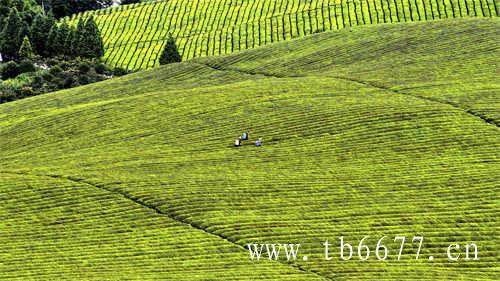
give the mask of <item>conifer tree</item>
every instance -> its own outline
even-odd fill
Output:
[[[55,20],[51,12],[48,16],[41,14],[36,15],[31,26],[30,33],[30,37],[33,49],[36,54],[43,56],[48,56],[49,54],[47,48],[47,40],[49,36],[49,33],[53,25],[55,24]]]
[[[11,9],[9,16],[1,33],[0,34],[0,52],[5,60],[12,60],[17,59],[19,50],[21,46],[21,42],[22,38],[19,37],[23,25],[17,9],[13,8],[15,9]]]
[[[62,49],[64,46],[60,44],[59,37],[59,29],[56,23],[51,28],[49,34],[47,42],[47,49],[49,56],[56,56],[60,54],[61,54]]]
[[[160,65],[163,65],[182,61],[181,55],[180,55],[176,45],[175,40],[172,36],[173,35],[169,34],[169,37],[164,47],[164,49],[159,59]]]
[[[9,0],[0,0],[0,33],[2,29],[3,31],[3,26],[10,12],[10,8],[12,5],[11,1]]]
[[[58,46],[62,46],[58,53],[59,55],[70,56],[71,52],[66,49],[67,46],[66,41],[70,31],[68,24],[64,20],[63,23],[59,26],[58,31],[56,38],[57,44]]]
[[[81,46],[84,42],[84,38],[83,37],[85,26],[85,22],[80,18],[79,20],[76,28],[71,39],[72,39],[72,44],[71,42],[72,48],[72,53],[73,53],[75,57],[81,56],[82,52],[81,51]]]
[[[79,43],[80,51],[80,56],[86,58],[101,58],[104,54],[104,47],[99,29],[93,18],[94,17],[90,17],[85,24],[83,32],[80,36],[80,45]]]
[[[21,45],[24,38],[24,37],[28,36],[28,38],[30,37],[30,33],[28,24],[26,22],[22,21],[21,23],[21,27],[18,37],[19,35],[19,38],[21,43]]]
[[[25,36],[22,42],[22,44],[19,51],[19,58],[24,60],[25,59],[31,59],[33,56],[33,51],[32,46],[29,40],[28,36]]]
[[[77,40],[74,38],[77,38],[76,29],[73,27],[69,26],[68,29],[68,33],[66,38],[65,39],[64,47],[65,51],[65,55],[66,55],[71,58],[78,56],[77,51],[74,45]]]

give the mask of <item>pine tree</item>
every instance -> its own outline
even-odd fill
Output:
[[[33,56],[33,51],[32,46],[29,40],[28,36],[25,36],[23,40],[22,44],[19,51],[19,58],[22,59],[31,59]]]
[[[21,24],[22,26],[20,30],[19,35],[18,35],[21,43],[21,45],[23,40],[27,35],[28,39],[30,37],[30,33],[28,24],[27,23],[23,21]]]
[[[63,46],[64,47],[59,40],[59,29],[56,23],[51,27],[47,41],[47,51],[49,55],[49,56],[53,57],[54,56],[60,55],[62,51]]]
[[[180,55],[176,45],[175,40],[172,36],[173,35],[169,34],[169,37],[166,43],[163,51],[159,59],[160,65],[163,65],[182,61],[181,55]]]
[[[34,19],[30,31],[30,37],[33,48],[35,53],[42,56],[48,56],[49,54],[47,48],[47,39],[52,26],[54,25],[55,21],[54,17],[50,13],[48,17],[41,14],[37,14]]]
[[[77,38],[76,29],[72,27],[69,27],[69,31],[67,37],[66,37],[64,47],[66,55],[71,58],[78,56],[77,51],[74,45],[77,40],[74,38]]]
[[[57,19],[72,14],[73,12],[71,8],[72,5],[72,1],[64,0],[51,0],[50,3],[51,9],[51,11]]]
[[[76,29],[73,34],[72,39],[72,44],[71,42],[72,48],[72,52],[75,58],[76,57],[82,56],[81,46],[84,44],[84,36],[85,22],[80,18],[77,25]]]
[[[11,1],[9,0],[0,0],[0,31],[3,30],[3,27],[6,20],[10,12],[10,8],[12,5]]]
[[[68,57],[71,57],[72,51],[71,53],[71,48],[72,47],[67,44],[67,39],[71,32],[71,31],[67,23],[64,21],[60,26],[58,32],[58,34],[56,38],[57,39],[58,45],[62,46],[62,48],[60,54],[64,55]],[[66,48],[69,47],[69,49]]]
[[[84,58],[101,58],[104,54],[104,48],[100,32],[93,18],[94,17],[90,17],[85,24],[83,32],[80,36],[80,45],[79,43],[80,51],[80,56]]]
[[[10,13],[6,23],[0,35],[0,52],[3,56],[5,60],[12,60],[17,59],[19,50],[22,42],[19,36],[22,28],[23,27],[21,19],[18,13],[17,9],[13,8]]]

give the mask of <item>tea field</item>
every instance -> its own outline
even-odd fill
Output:
[[[367,25],[316,34],[224,56],[201,58],[144,71],[99,83],[25,99],[0,105],[0,280],[443,280],[498,280],[498,253],[500,110],[498,67],[500,24],[498,18],[465,18],[411,23]],[[389,251],[388,260],[341,260],[332,249],[333,260],[325,261],[323,244],[327,239],[334,245],[341,235],[354,246],[366,235],[366,243],[372,250],[383,235]],[[308,261],[250,261],[246,243],[301,243],[301,255],[308,255]],[[448,260],[445,247],[455,243],[477,243],[480,260]],[[392,241],[395,236],[425,236],[419,260],[415,260],[416,245],[409,243],[400,260],[395,259],[399,243]],[[251,141],[262,136],[264,145],[258,149],[251,142],[235,149],[234,139],[248,128]]]
[[[76,25],[78,20],[94,16],[101,30],[105,47],[105,61],[112,65],[134,70],[150,68],[158,65],[159,55],[170,32],[176,38],[178,47],[185,60],[199,57],[229,54],[234,52],[330,30],[337,30],[354,26],[384,23],[398,23],[467,17],[498,17],[498,1],[490,0],[334,0],[311,0],[307,1],[291,0],[197,0],[193,1],[179,0],[150,1],[84,13],[71,17],[70,22]]]

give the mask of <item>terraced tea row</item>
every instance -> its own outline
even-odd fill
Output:
[[[158,222],[158,232],[140,228],[117,237],[126,241],[132,252],[125,251],[112,240],[105,240],[102,251],[93,248],[80,259],[94,261],[90,255],[96,251],[104,264],[115,264],[113,246],[131,255],[139,253],[151,258],[133,264],[149,270],[145,277],[175,279],[211,279],[224,280],[266,278],[260,269],[270,268],[268,279],[301,279],[300,273],[311,272],[302,281],[319,275],[328,280],[363,280],[376,278],[382,280],[495,280],[497,275],[498,249],[494,239],[498,222],[497,189],[499,127],[467,112],[464,104],[454,107],[445,102],[459,96],[446,96],[444,91],[427,92],[425,97],[407,90],[417,84],[446,84],[458,93],[491,87],[495,91],[498,79],[491,74],[492,66],[485,65],[498,55],[498,49],[490,48],[497,38],[498,20],[467,19],[427,23],[353,28],[350,32],[316,34],[310,37],[216,59],[202,59],[143,72],[79,89],[40,96],[0,106],[0,163],[4,171],[75,178],[119,195],[125,195],[139,205],[151,206],[166,217],[196,228],[192,247],[166,247],[160,241],[171,243],[183,235]],[[327,238],[335,251],[340,235],[355,246],[366,235],[371,250],[383,235],[390,252],[387,261],[353,259],[341,262],[336,251],[333,261],[325,261],[323,244]],[[299,260],[286,267],[280,263],[251,262],[242,246],[251,243],[301,243],[301,254],[310,257],[307,261]],[[479,260],[450,262],[446,256],[446,247],[454,242],[479,244]],[[123,228],[133,228],[134,220],[143,220],[143,213],[125,210],[130,203],[114,198],[114,204],[102,199],[102,208],[119,209],[110,225],[117,223],[123,213]],[[39,182],[47,197],[23,195],[42,217],[54,217],[38,206],[53,197],[55,202],[65,202],[64,197],[44,191],[55,183]],[[408,243],[399,262],[395,257],[399,246],[393,236],[425,236],[420,260],[415,260],[416,245]],[[250,129],[251,141],[263,136],[265,145],[257,149],[251,142],[235,149],[231,142],[246,129]],[[223,256],[211,252],[219,242],[207,242],[209,236],[239,250]],[[260,268],[245,268],[256,275],[236,275],[223,269],[224,264],[238,268],[239,262]],[[178,272],[162,263],[185,253]],[[31,231],[21,218],[10,216],[22,226],[17,233],[30,238]],[[49,238],[40,251],[60,257]],[[202,245],[210,245],[209,249],[197,258],[195,251]],[[32,271],[15,273],[10,268],[11,277],[20,279]],[[99,279],[105,279],[106,271],[90,270]],[[113,265],[125,274],[135,269],[122,266]],[[156,241],[136,243],[135,235]],[[66,195],[77,198],[82,189],[76,189]],[[459,82],[455,73],[472,75]],[[484,106],[479,94],[473,106]],[[22,179],[7,179],[15,187]],[[65,260],[65,269],[75,265],[70,260]],[[439,48],[429,45],[439,37]],[[422,69],[430,70],[430,75],[420,75]],[[96,220],[99,229],[108,223]],[[157,265],[153,260],[159,256],[164,258]],[[94,242],[95,234],[84,232]],[[379,61],[371,54],[382,54]],[[212,262],[216,265],[210,269],[205,266]],[[8,247],[4,252],[17,254]],[[68,204],[79,204],[68,198]]]
[[[339,32],[321,34],[302,40],[296,40],[283,44],[279,44],[220,58],[203,58],[196,61],[218,69],[277,76],[302,76],[311,74],[348,79],[352,81],[445,103],[464,110],[497,126],[500,124],[500,104],[498,98],[498,91],[500,84],[497,73],[499,66],[498,62],[490,59],[498,55],[500,34],[498,26],[500,20],[496,19],[458,19],[451,21],[430,22],[413,25],[382,26],[376,29],[377,33],[356,32],[356,28]]]
[[[291,280],[321,280],[321,279],[284,265],[264,261],[260,264],[248,262],[241,249],[218,237],[177,222],[167,217],[110,192],[86,184],[40,176],[8,174],[0,172],[0,198],[2,205],[0,212],[1,241],[3,249],[0,255],[3,261],[0,267],[0,279],[9,280],[40,280],[71,279],[102,280],[104,275],[107,280],[139,279],[144,280],[157,280],[159,276],[173,280],[185,280],[186,275],[223,280],[253,280],[260,278]]]
[[[385,0],[351,0],[347,1],[329,0],[312,0],[308,1],[288,0],[260,0],[256,1],[240,0],[194,1],[180,0],[147,2],[81,14],[70,20],[75,24],[78,19],[95,16],[102,33],[106,49],[105,59],[107,63],[134,70],[153,67],[158,64],[159,55],[170,32],[175,37],[184,59],[206,56],[220,55],[299,37],[328,30],[335,30],[353,26],[383,23],[397,23],[461,17],[498,17],[497,3],[493,0],[411,0],[407,1]]]

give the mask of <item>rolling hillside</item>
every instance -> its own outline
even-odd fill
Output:
[[[11,280],[259,280],[498,280],[498,200],[500,129],[500,108],[498,68],[500,20],[469,18],[392,25],[387,23],[322,33],[222,57],[202,58],[145,71],[104,82],[0,105],[0,279]],[[387,261],[368,260],[324,261],[322,242],[343,236],[353,245],[366,235],[372,250],[380,237],[387,236],[386,245],[391,252]],[[300,243],[309,261],[249,261],[246,243]],[[480,260],[449,262],[445,253],[447,244],[477,242]],[[399,261],[393,257],[399,246],[388,237],[424,235],[425,239],[420,260],[415,260],[415,246],[407,248]],[[265,146],[258,148],[250,144],[234,149],[233,141],[246,128],[252,140],[263,137]]]
[[[90,12],[73,17],[70,21],[75,25],[77,20],[92,15],[96,18],[102,33],[106,50],[105,59],[107,63],[132,70],[145,69],[158,65],[158,58],[169,33],[172,33],[185,60],[197,57],[220,55],[299,37],[328,30],[336,30],[359,25],[367,25],[383,23],[396,23],[466,17],[498,17],[498,8],[495,0],[350,0],[346,1],[332,0],[312,0],[308,1],[290,0],[219,0],[215,1],[201,0],[192,1],[180,0],[146,2]]]

